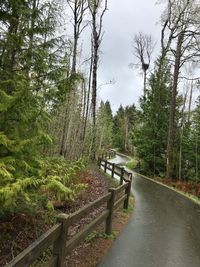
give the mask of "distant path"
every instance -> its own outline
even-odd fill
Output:
[[[183,196],[167,188],[150,181],[133,172],[133,191],[135,198],[135,207],[129,223],[114,243],[111,249],[98,267],[184,267],[200,267],[200,206],[194,203]],[[118,156],[112,162],[121,163],[127,160]]]

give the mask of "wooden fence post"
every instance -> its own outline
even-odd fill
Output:
[[[102,158],[98,157],[98,164],[99,170],[101,167],[101,159]]]
[[[66,254],[66,244],[68,231],[69,223],[70,216],[66,214],[59,214],[57,217],[57,221],[58,223],[62,223],[62,228],[61,233],[59,237],[54,244],[53,249],[53,256],[57,256],[57,263],[56,267],[64,267],[65,258]]]
[[[123,183],[124,169],[125,168],[121,168],[120,182],[120,185],[124,184]]]
[[[105,160],[104,172],[106,173],[107,167],[107,160]]]
[[[106,223],[105,232],[108,236],[109,235],[112,233],[112,222],[114,209],[115,195],[116,190],[113,188],[109,189],[109,192],[111,192],[111,197],[109,201],[108,199],[107,206],[108,211],[109,209],[109,214],[106,220]]]
[[[113,162],[112,167],[112,179],[114,176],[115,164]]]
[[[128,183],[128,185],[125,191],[125,193],[127,196],[124,202],[124,207],[122,208],[127,209],[128,209],[129,205],[129,200],[131,192],[132,178],[131,179]]]

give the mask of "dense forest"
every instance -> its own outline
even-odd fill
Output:
[[[142,173],[175,179],[200,181],[200,108],[198,68],[200,45],[199,25],[200,17],[198,1],[167,1],[161,20],[162,27],[159,54],[154,64],[151,57],[155,46],[150,35],[143,33],[135,34],[133,44],[135,61],[139,61],[144,78],[144,92],[140,99],[140,108],[134,105],[125,107],[121,106],[113,115],[109,101],[99,103],[97,94],[98,82],[98,71],[103,33],[103,21],[108,5],[107,0],[98,1],[76,0],[57,1],[43,0],[0,0],[0,21],[0,207],[0,217],[5,218],[16,212],[33,212],[38,205],[45,209],[53,209],[54,203],[75,198],[84,187],[75,176],[90,161],[94,161],[98,154],[109,148],[116,148],[132,156],[135,161],[135,167]],[[90,41],[87,50],[87,59],[82,53],[82,33],[89,31]],[[192,105],[194,98],[197,104]]]

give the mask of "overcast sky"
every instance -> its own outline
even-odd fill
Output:
[[[114,79],[116,84],[100,86],[98,90],[99,98],[105,101],[108,99],[111,103],[113,111],[117,110],[120,104],[125,105],[129,105],[135,103],[137,106],[139,97],[142,93],[142,77],[139,73],[139,70],[129,68],[129,64],[135,61],[132,51],[131,42],[134,35],[140,31],[148,34],[152,34],[154,38],[158,43],[158,48],[155,52],[159,53],[160,27],[159,20],[164,7],[163,5],[156,5],[156,0],[108,0],[108,10],[104,18],[104,30],[105,32],[101,48],[102,53],[100,57],[100,64],[98,74],[98,79],[99,85],[104,84]]]

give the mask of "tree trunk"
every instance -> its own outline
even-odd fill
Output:
[[[92,145],[92,153],[91,158],[94,162],[95,159],[96,153],[96,107],[97,89],[97,78],[98,60],[98,52],[99,44],[98,46],[99,40],[96,28],[97,28],[96,21],[96,12],[94,12],[93,17],[93,54],[94,52],[93,59],[93,64],[92,83],[92,126],[93,130]]]
[[[190,123],[191,115],[191,109],[192,99],[193,91],[193,87],[194,85],[192,80],[191,84],[190,95],[189,102],[188,117],[188,123]]]
[[[173,148],[174,142],[174,127],[176,108],[176,103],[177,91],[179,74],[181,61],[181,51],[184,38],[184,32],[181,32],[178,37],[177,44],[175,60],[174,73],[173,78],[173,82],[171,96],[170,112],[169,117],[169,123],[167,149],[167,160],[166,177],[170,180],[173,176],[173,158],[174,146]]]
[[[185,118],[185,113],[184,115],[186,103],[187,97],[187,91],[184,98],[184,103],[181,114],[181,122],[180,137],[180,142],[179,157],[179,180],[182,180],[182,153],[183,137],[184,130]]]

